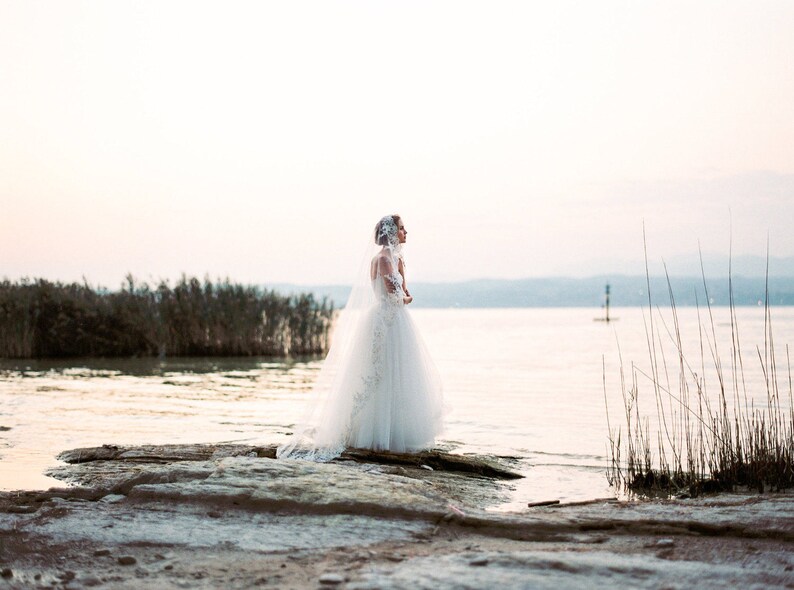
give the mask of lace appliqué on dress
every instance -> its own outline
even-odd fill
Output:
[[[402,276],[398,273],[391,273],[383,276],[383,278],[393,286],[394,290],[395,291],[386,293],[386,302],[392,305],[403,305],[403,299],[405,295],[402,286]]]
[[[362,377],[362,386],[354,395],[351,413],[345,431],[344,442],[350,444],[356,419],[367,403],[373,392],[379,388],[383,377],[384,351],[384,344],[388,330],[391,326],[398,311],[404,304],[404,292],[402,288],[402,276],[398,273],[393,273],[383,276],[388,282],[394,286],[394,292],[387,291],[377,309],[372,338],[372,346],[370,352],[370,372]]]

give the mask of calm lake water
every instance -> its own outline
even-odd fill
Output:
[[[575,308],[543,309],[415,309],[411,311],[439,367],[451,412],[439,446],[457,452],[516,456],[526,478],[514,484],[503,510],[521,509],[527,502],[551,499],[574,501],[614,495],[605,478],[607,447],[604,377],[613,428],[623,416],[618,345],[627,371],[633,362],[648,371],[649,357],[645,326],[649,312],[634,308],[612,310],[618,320],[609,324],[594,321],[600,310]],[[258,358],[85,360],[62,362],[0,361],[0,489],[43,489],[59,483],[45,476],[43,471],[56,464],[55,455],[64,449],[105,444],[238,442],[253,443],[281,443],[301,416],[322,359],[275,360]],[[740,308],[737,312],[748,394],[760,408],[766,404],[766,386],[755,349],[764,347],[764,309]],[[771,310],[783,403],[790,404],[786,344],[794,344],[794,307]],[[684,353],[700,372],[700,335],[696,308],[678,309]],[[727,307],[714,309],[717,345],[727,372],[730,361],[730,320]],[[672,371],[678,361],[664,326],[656,320]],[[651,385],[641,381],[648,411],[654,411]],[[714,392],[717,380],[707,358],[705,374]],[[677,387],[674,372],[669,380]],[[670,316],[662,310],[671,329]]]

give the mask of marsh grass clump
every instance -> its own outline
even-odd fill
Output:
[[[776,356],[767,288],[764,306],[764,343],[749,354],[741,346],[729,268],[730,355],[726,366],[719,349],[714,315],[702,267],[705,309],[697,305],[700,352],[696,365],[684,354],[677,311],[668,274],[667,282],[671,305],[667,320],[659,308],[654,310],[648,288],[648,314],[644,312],[649,368],[645,371],[632,362],[627,377],[621,354],[620,377],[624,411],[621,425],[613,429],[607,412],[609,435],[609,462],[606,473],[610,484],[637,493],[687,494],[694,496],[704,493],[742,489],[779,491],[794,486],[794,416],[792,412],[792,381],[788,345],[783,362]],[[766,391],[748,392],[744,369],[749,356],[760,365]],[[639,402],[647,398],[653,409],[649,413]],[[778,368],[784,363],[786,371],[782,376]]]
[[[121,289],[115,292],[80,283],[62,284],[44,280],[0,281],[0,358],[32,358],[153,356],[282,356],[325,353],[334,311],[328,300],[316,301],[311,294],[284,296],[275,292],[224,281],[200,280],[183,276],[172,288],[166,280],[153,287],[128,276]]]

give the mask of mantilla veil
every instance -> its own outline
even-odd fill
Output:
[[[404,304],[403,276],[399,271],[404,267],[402,245],[398,238],[399,215],[387,215],[380,220],[371,234],[347,303],[336,319],[329,351],[315,383],[307,410],[290,441],[277,449],[277,458],[295,458],[325,462],[339,456],[348,446],[398,452],[409,452],[431,447],[443,424],[443,406],[441,381],[429,354]]]

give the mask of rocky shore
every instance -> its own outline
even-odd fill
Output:
[[[187,445],[122,448],[110,446],[64,452],[59,458],[66,463],[49,473],[70,486],[42,492],[7,492],[0,494],[0,588],[339,588],[352,589],[433,588],[639,588],[794,587],[794,494],[728,495],[677,501],[618,502],[610,499],[581,504],[527,507],[522,513],[495,512],[515,476],[507,459],[460,456],[437,452],[408,455],[352,451],[330,464],[274,460],[274,447]]]

